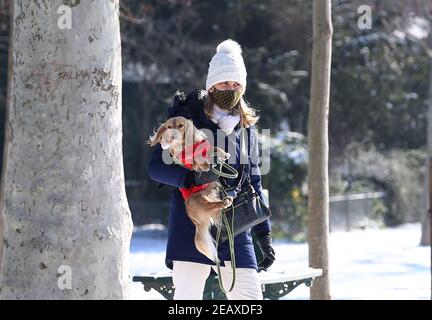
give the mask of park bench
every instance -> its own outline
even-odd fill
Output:
[[[304,269],[293,269],[280,272],[273,272],[271,271],[258,273],[261,284],[264,299],[276,300],[286,295],[299,286],[304,283],[307,287],[311,286],[314,279],[322,275],[322,269],[306,268]],[[160,293],[165,299],[172,300],[174,295],[174,289],[172,279],[172,271],[167,272],[136,276],[132,277],[134,282],[141,282],[147,292],[153,289]],[[227,298],[220,289],[217,276],[210,275],[206,283],[203,299],[208,300],[223,300]]]

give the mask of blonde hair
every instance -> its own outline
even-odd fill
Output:
[[[248,102],[247,102],[241,97],[237,105],[233,108],[234,112],[240,114],[240,125],[242,128],[246,128],[256,124],[260,117],[256,114],[256,110],[252,108]],[[204,112],[210,119],[213,115],[213,110],[214,102],[210,93],[207,93],[206,99],[204,105]]]

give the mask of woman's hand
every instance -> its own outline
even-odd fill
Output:
[[[201,185],[215,181],[220,177],[216,174],[211,171],[204,171],[199,173],[194,171],[190,171],[192,172],[188,173],[185,179],[184,186],[186,188],[190,188],[194,186]]]
[[[260,263],[259,261],[258,267],[259,271],[263,270],[266,271],[272,265],[275,260],[275,251],[273,247],[272,246],[272,239],[270,235],[270,232],[264,232],[266,233],[257,234],[256,236],[257,242],[262,252],[264,258]]]

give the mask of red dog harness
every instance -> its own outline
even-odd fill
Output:
[[[193,160],[198,157],[203,159],[201,161],[208,158],[211,146],[208,140],[203,140],[196,143],[192,146],[186,146],[184,150],[176,158],[183,163],[186,168],[192,169]],[[189,188],[179,188],[179,189],[183,196],[184,200],[188,198],[193,194],[206,188],[210,184],[206,183],[205,184],[191,187]]]

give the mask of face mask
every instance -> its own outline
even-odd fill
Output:
[[[236,106],[240,99],[242,95],[241,91],[230,90],[222,91],[215,89],[211,94],[214,102],[221,108],[226,110],[230,110]]]

